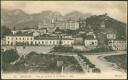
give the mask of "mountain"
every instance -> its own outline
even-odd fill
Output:
[[[14,27],[16,24],[23,23],[27,21],[31,20],[31,16],[30,16],[26,13],[23,11],[19,9],[15,9],[17,10],[10,10],[12,11],[6,10],[1,10],[1,13],[2,19],[6,26],[8,26],[10,28]]]
[[[84,14],[80,12],[76,11],[72,11],[74,12],[69,13],[64,16],[68,21],[68,19],[75,20],[79,20],[79,18],[86,18],[92,15],[89,13]]]
[[[65,15],[64,16],[58,12],[54,12],[49,10],[43,11],[39,13],[33,14],[28,14],[23,11],[19,9],[13,10],[8,10],[2,9],[1,12],[1,16],[2,24],[3,24],[10,28],[11,29],[13,29],[14,26],[16,29],[22,29],[27,27],[30,28],[37,28],[39,24],[42,24],[42,27],[50,27],[50,28],[54,27],[52,23],[52,20],[57,20],[62,21],[66,19],[66,20],[68,19],[79,20],[79,18],[83,17],[85,18],[91,15],[92,14],[87,13],[89,14],[84,14],[77,11],[72,12]]]

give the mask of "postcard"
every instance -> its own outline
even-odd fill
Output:
[[[127,1],[1,1],[1,61],[1,75],[2,79],[127,79]]]

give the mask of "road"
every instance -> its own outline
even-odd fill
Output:
[[[76,54],[76,57],[74,54],[74,58],[77,60],[85,74],[87,71],[87,69],[85,69],[85,65],[84,64],[79,58]]]
[[[120,74],[124,73],[116,69],[107,61],[102,57],[106,56],[117,55],[126,54],[126,52],[114,52],[116,53],[112,52],[105,52],[107,53],[103,52],[105,53],[101,53],[95,54],[96,53],[89,55],[89,52],[88,54],[84,53],[86,54],[82,54],[87,57],[90,61],[91,62],[96,65],[96,67],[100,69],[102,73],[103,72],[108,73],[110,72],[117,73],[122,73]],[[19,55],[27,55],[29,52],[34,51],[38,53],[44,53],[42,52],[48,53],[51,48],[52,47],[46,47],[48,46],[42,47],[38,47],[34,46],[32,47],[26,47],[24,50],[22,47],[18,47],[16,48],[18,51]],[[74,57],[78,62],[81,66],[84,72],[86,72],[86,69],[85,71],[83,64],[84,66],[84,64],[80,62],[78,56],[77,58],[76,54],[72,54],[68,53],[70,54],[66,53],[62,54],[56,53],[58,54],[54,54],[57,55],[70,56],[74,56]]]
[[[104,59],[105,56],[118,55],[126,54],[126,52],[122,51],[118,52],[113,53],[112,51],[112,53],[110,52],[105,54],[105,53],[96,54],[95,56],[95,54],[91,55],[85,55],[87,54],[83,55],[88,58],[90,61],[91,62],[96,65],[96,67],[100,69],[102,71],[100,72],[110,73],[108,72],[121,73],[122,75],[122,72],[117,69],[114,69],[116,68],[112,66],[112,64]],[[85,64],[81,62],[76,54],[73,54],[67,55],[67,53],[65,54],[54,54],[56,55],[69,56],[74,56],[74,57],[78,62],[82,68],[85,73],[87,72],[84,67],[86,67],[83,65]],[[113,65],[117,66],[114,64],[113,64]]]
[[[122,72],[117,69],[115,69],[114,65],[113,65],[109,62],[104,59],[103,57],[108,56],[114,55],[118,55],[127,54],[124,52],[119,52],[117,53],[111,53],[107,54],[95,55],[85,55],[83,56],[87,57],[90,61],[91,62],[96,65],[96,67],[100,69],[102,71],[100,72],[111,73],[118,73],[123,75],[124,74],[126,73],[124,72]]]

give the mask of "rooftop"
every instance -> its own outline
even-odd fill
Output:
[[[56,40],[61,39],[57,37],[34,37],[35,40]],[[63,40],[74,40],[71,38],[61,38]]]

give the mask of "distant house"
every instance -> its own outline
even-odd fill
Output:
[[[26,35],[27,36],[23,35],[25,36],[6,36],[6,45],[19,45],[24,44],[31,45],[33,40],[34,40],[34,37]]]
[[[47,28],[42,28],[38,30],[40,31],[39,32],[42,34],[48,33],[47,32]]]
[[[11,31],[13,35],[14,35],[18,32],[15,30],[13,30]]]
[[[64,35],[63,34],[62,38],[72,38],[72,36]]]
[[[73,37],[74,41],[75,46],[76,45],[79,45],[83,44],[83,38],[81,37]]]
[[[126,50],[127,48],[127,41],[125,40],[109,40],[108,43],[109,48],[111,48],[113,50],[118,50],[116,51],[121,50]]]
[[[89,32],[85,35],[90,36],[94,36],[92,37],[96,38],[96,34],[95,36],[94,32]]]
[[[1,41],[1,45],[5,45],[6,44],[5,40],[6,42],[5,38],[2,38]]]
[[[64,30],[66,25],[65,22],[66,21],[57,21],[55,24],[55,26],[62,30]]]
[[[33,34],[34,38],[35,36],[39,36],[40,34],[40,32],[38,31],[34,31]]]
[[[75,30],[79,29],[79,22],[77,21],[70,20],[66,22],[66,27],[64,28],[71,30]]]
[[[85,39],[84,41],[85,47],[96,47],[98,44],[98,40],[96,39]]]
[[[107,39],[116,39],[116,34],[112,33],[108,33],[110,34],[107,34]]]

